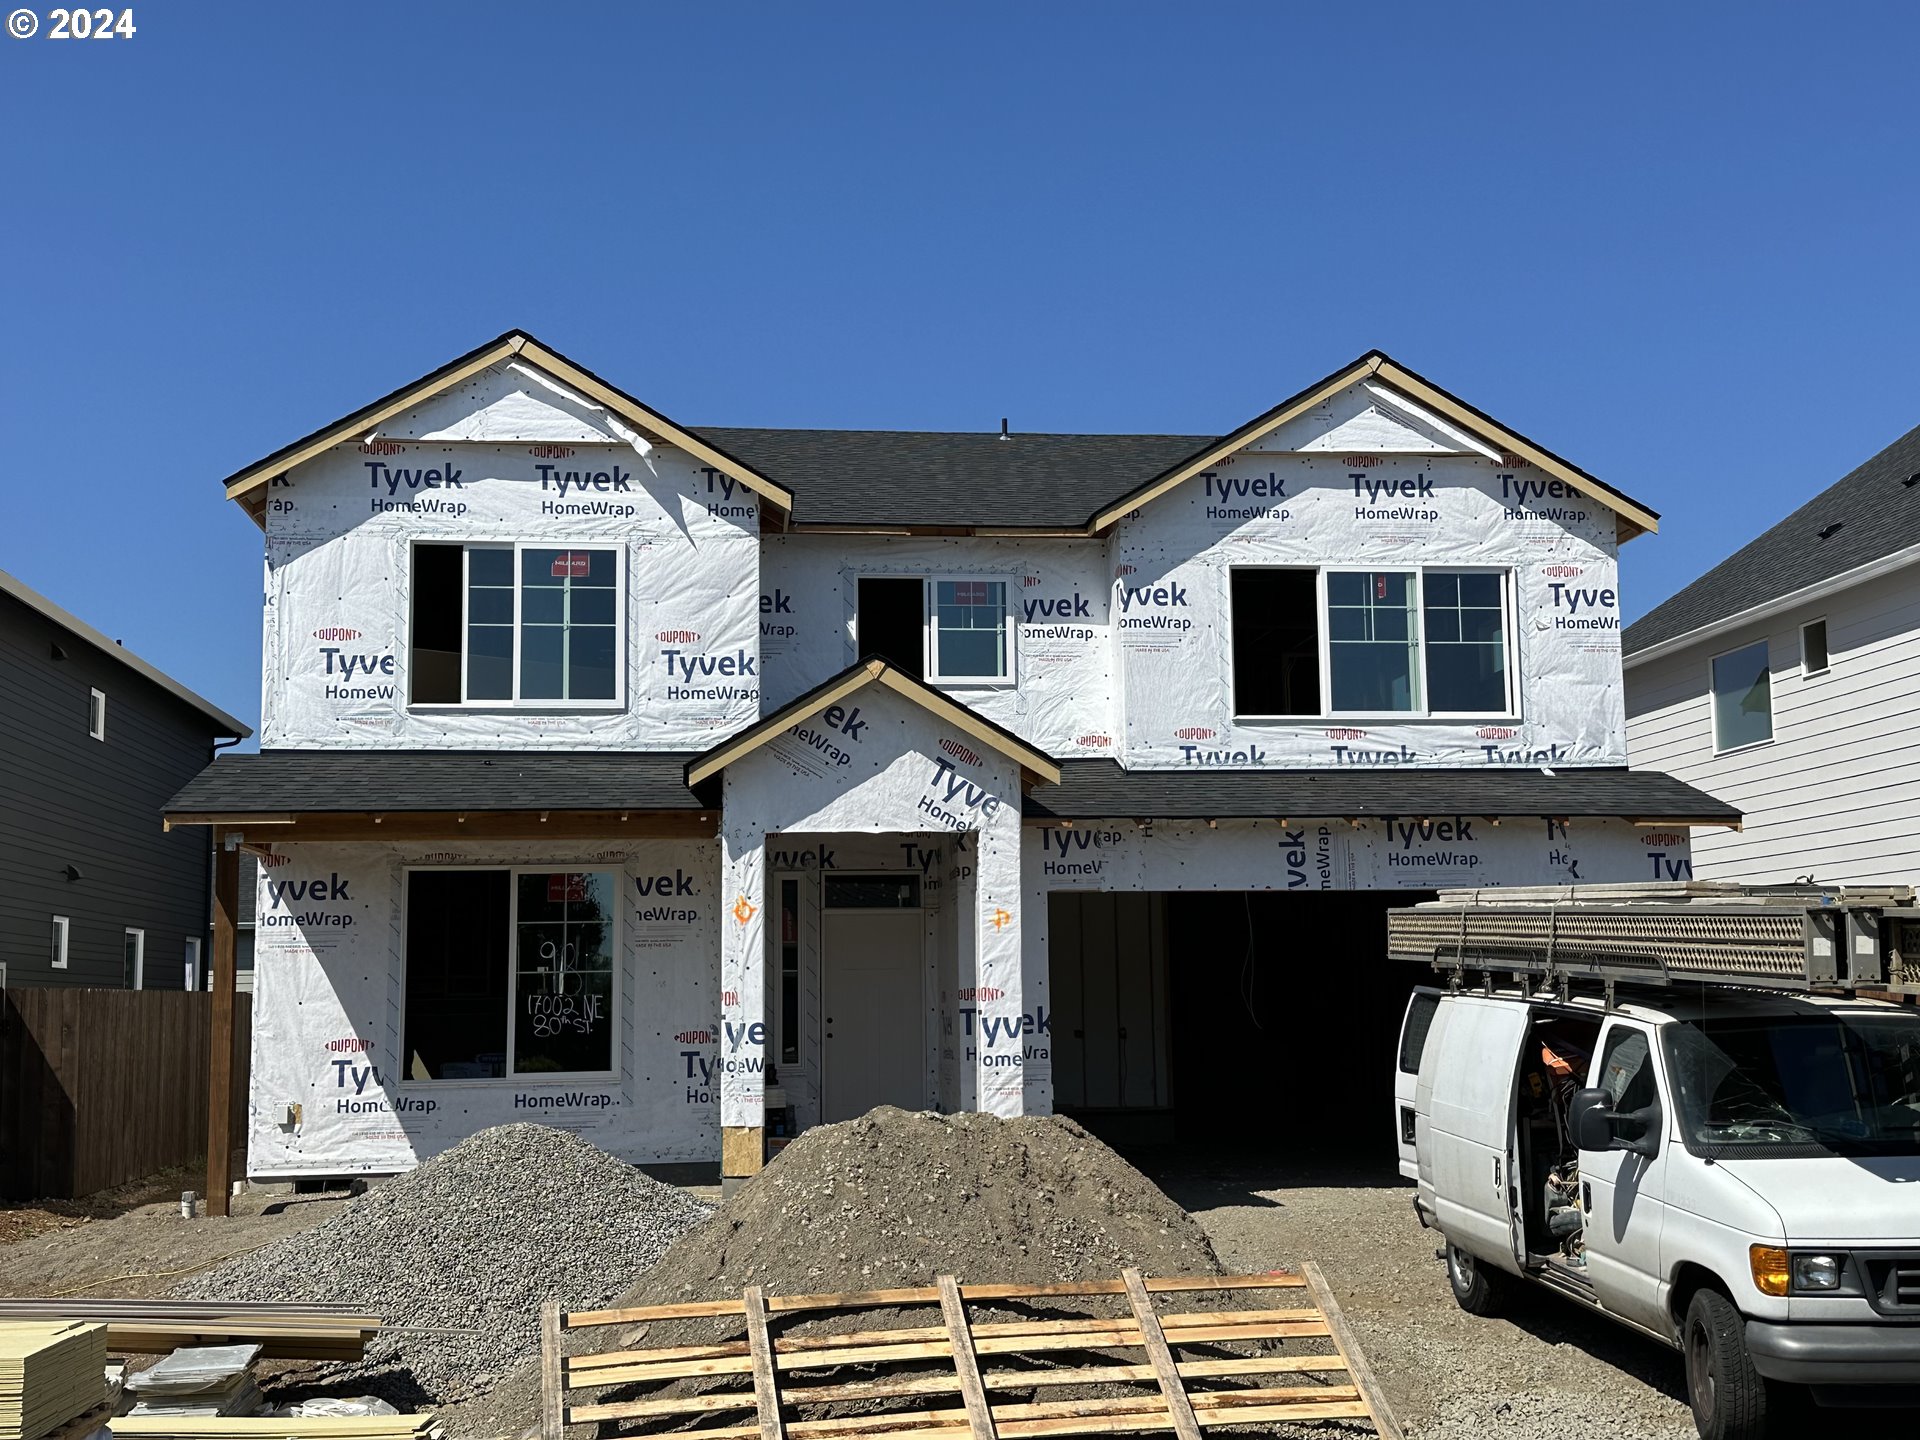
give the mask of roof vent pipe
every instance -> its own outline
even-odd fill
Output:
[[[1008,417],[1002,417],[1000,434],[999,439],[1004,440],[1009,439],[1008,421]]]

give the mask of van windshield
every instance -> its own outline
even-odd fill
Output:
[[[1775,1154],[1920,1155],[1920,1014],[1851,1012],[1817,1016],[1769,1016],[1674,1022],[1661,1029],[1684,1140],[1691,1151],[1710,1154],[1731,1147]]]

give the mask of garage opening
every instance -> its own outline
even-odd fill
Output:
[[[1386,912],[1432,898],[1430,890],[1295,893],[1052,893],[1048,909],[1055,1105],[1115,1144],[1206,1144],[1348,1165],[1361,1172],[1396,1173],[1392,1084],[1399,1027],[1410,991],[1431,978],[1419,967],[1386,957]]]

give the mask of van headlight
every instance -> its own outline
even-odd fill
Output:
[[[1838,1291],[1841,1287],[1845,1268],[1845,1255],[1836,1253],[1807,1253],[1794,1255],[1792,1261],[1792,1291],[1814,1293]]]

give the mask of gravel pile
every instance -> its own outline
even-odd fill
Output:
[[[738,1297],[746,1284],[761,1284],[769,1294],[837,1292],[926,1284],[943,1272],[964,1280],[1022,1282],[1115,1278],[1129,1264],[1151,1275],[1220,1273],[1212,1246],[1195,1222],[1148,1179],[1072,1121],[1056,1117],[1004,1119],[974,1112],[945,1116],[882,1107],[855,1121],[809,1129],[705,1223],[682,1238],[616,1302],[628,1306]],[[485,1398],[439,1416],[453,1435],[520,1436],[538,1420],[538,1364],[522,1365]],[[938,1323],[937,1314],[870,1308],[789,1326],[783,1333],[800,1334]],[[621,1343],[698,1344],[745,1333],[709,1323],[669,1322],[620,1333]],[[569,1336],[570,1348],[607,1349],[614,1331]],[[995,1318],[989,1306],[972,1309],[975,1320]],[[1095,1300],[1084,1313],[1111,1313]],[[670,1388],[701,1388],[692,1380]]]
[[[380,1184],[319,1227],[275,1241],[194,1278],[175,1293],[187,1298],[336,1301],[363,1306],[396,1327],[423,1327],[416,1334],[384,1329],[369,1346],[365,1362],[329,1372],[327,1389],[358,1388],[402,1404],[443,1403],[477,1395],[538,1349],[538,1308],[551,1295],[571,1309],[598,1305],[634,1283],[682,1234],[712,1213],[708,1207],[566,1132],[533,1124],[511,1124],[479,1132],[416,1169]]]

